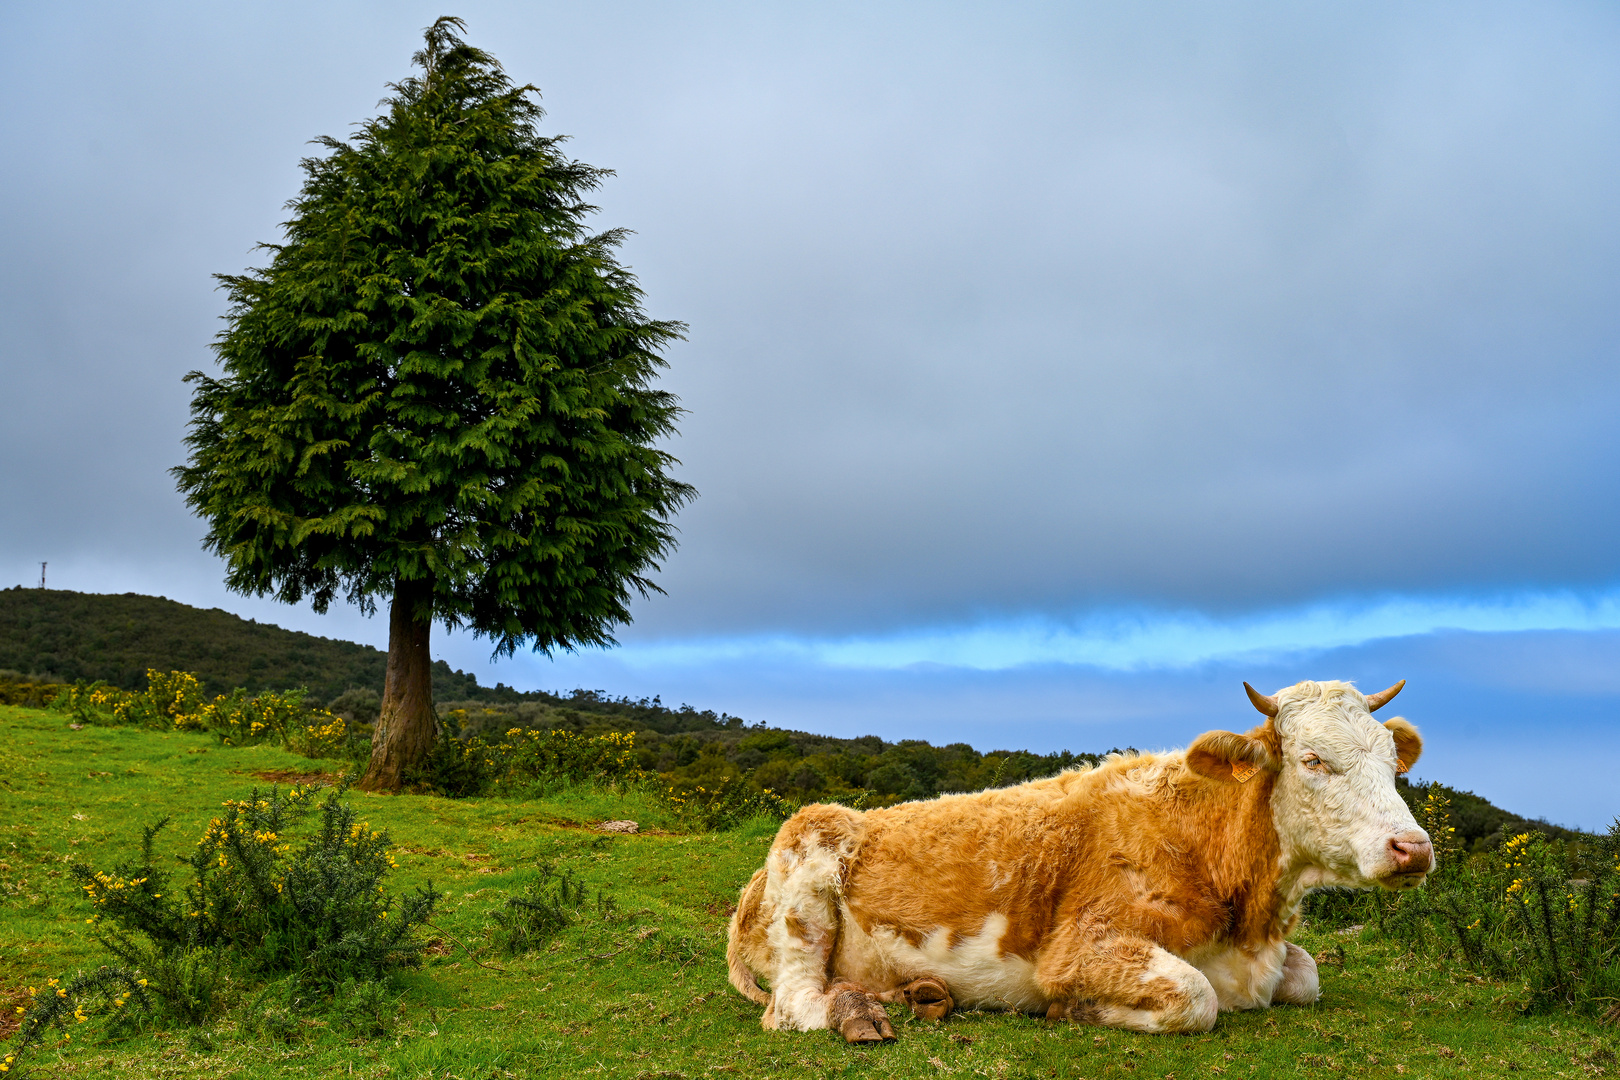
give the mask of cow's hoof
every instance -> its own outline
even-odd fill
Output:
[[[835,991],[830,1019],[847,1043],[865,1044],[893,1041],[896,1037],[883,1004],[859,989],[848,987]]]
[[[932,1020],[942,1020],[954,1007],[954,1001],[943,983],[933,978],[922,978],[912,982],[903,989],[904,996],[914,1015],[920,1018]]]

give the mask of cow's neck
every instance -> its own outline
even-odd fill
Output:
[[[1235,943],[1250,944],[1276,939],[1290,931],[1299,905],[1292,895],[1293,883],[1286,880],[1287,865],[1271,808],[1274,775],[1264,770],[1247,783],[1209,782],[1206,791],[1216,804],[1208,819],[1217,832],[1207,850],[1210,883],[1231,909],[1232,921],[1227,933]]]

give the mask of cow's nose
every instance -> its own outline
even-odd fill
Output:
[[[1434,861],[1432,844],[1426,836],[1419,837],[1407,835],[1390,838],[1389,843],[1390,854],[1396,865],[1398,874],[1425,873],[1432,868]]]

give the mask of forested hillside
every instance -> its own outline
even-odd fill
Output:
[[[351,688],[382,689],[387,654],[368,646],[288,630],[242,618],[220,609],[200,609],[163,598],[132,594],[107,595],[18,587],[0,591],[0,670],[61,681],[105,681],[126,690],[142,688],[148,667],[195,672],[211,694],[242,686],[249,690],[307,687],[313,696],[325,702]],[[435,691],[457,697],[506,699],[440,662],[435,669]]]
[[[475,676],[451,669],[441,661],[434,666],[434,691],[440,715],[463,737],[499,738],[512,728],[634,732],[641,766],[676,782],[716,786],[736,777],[799,802],[836,799],[875,805],[1018,782],[1102,758],[1098,752],[1031,753],[1023,750],[979,751],[964,743],[937,747],[922,741],[887,742],[876,736],[846,739],[746,724],[741,718],[685,705],[671,709],[656,698],[635,700],[582,689],[561,693],[480,686]],[[378,649],[245,620],[219,609],[203,610],[158,597],[15,588],[0,591],[0,679],[7,673],[47,681],[103,680],[126,689],[143,688],[147,668],[193,671],[211,694],[241,687],[249,690],[307,688],[311,698],[364,725],[376,718],[387,655]],[[1503,835],[1532,828],[1562,834],[1566,831],[1510,813],[1469,792],[1445,788],[1458,838],[1466,846],[1488,846]],[[1423,799],[1423,790],[1402,782],[1403,793],[1414,805]]]

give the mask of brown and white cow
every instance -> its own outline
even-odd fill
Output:
[[[1315,1002],[1320,990],[1312,956],[1287,940],[1307,891],[1325,886],[1412,888],[1434,867],[1432,846],[1396,790],[1395,776],[1417,762],[1422,739],[1404,718],[1378,723],[1370,714],[1396,695],[1405,681],[1369,698],[1347,683],[1306,681],[1267,697],[1244,685],[1266,722],[1244,735],[1213,730],[1181,752],[1112,756],[1103,764],[1004,789],[949,796],[860,813],[837,805],[809,805],[781,826],[764,867],[745,885],[729,930],[728,960],[732,985],[763,1006],[766,1029],[810,1030],[832,1027],[853,1043],[894,1038],[882,1001],[904,1001],[920,1016],[940,1018],[956,1006],[1009,1009],[1149,1032],[1203,1032],[1213,1027],[1218,1011]]]

